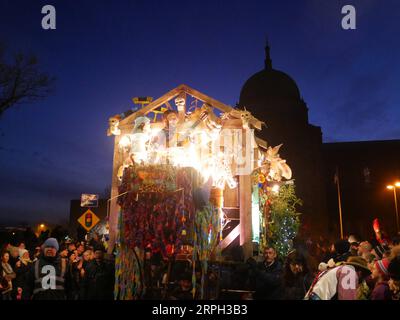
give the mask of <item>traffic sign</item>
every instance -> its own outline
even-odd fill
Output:
[[[78,218],[78,222],[82,225],[85,230],[89,232],[100,220],[89,208],[82,216]]]

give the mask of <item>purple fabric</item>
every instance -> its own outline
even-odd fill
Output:
[[[389,287],[387,283],[388,282],[379,282],[381,283],[377,283],[374,289],[371,294],[371,300],[391,300],[391,295]]]

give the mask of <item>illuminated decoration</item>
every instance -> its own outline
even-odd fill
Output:
[[[278,194],[280,189],[280,186],[278,184],[274,184],[272,188],[271,187],[271,191],[275,193],[276,194]]]
[[[223,189],[227,184],[229,188],[234,188],[238,185],[232,173],[230,159],[232,155],[228,156],[222,152],[217,151],[220,138],[221,127],[209,125],[214,121],[210,120],[202,125],[201,124],[205,118],[205,113],[210,111],[208,106],[205,105],[189,117],[187,123],[181,128],[176,128],[178,136],[176,141],[172,138],[167,149],[167,134],[158,126],[151,126],[149,117],[139,117],[135,119],[133,133],[122,135],[119,141],[119,147],[132,157],[134,163],[150,165],[169,163],[177,167],[192,167],[202,174],[204,183],[211,177],[213,181],[213,186]],[[129,164],[129,159],[124,165],[120,167],[117,174],[120,181],[122,177],[123,171]],[[183,104],[180,99],[177,104]]]
[[[121,130],[119,128],[119,122],[121,118],[118,114],[117,116],[111,117],[109,120],[109,127],[107,133],[108,136],[115,135],[119,135],[121,134]]]
[[[258,188],[253,188],[252,197],[252,238],[253,242],[255,242],[259,243],[260,239],[260,221],[261,217],[260,208],[259,196],[259,192]]]
[[[178,112],[184,112],[185,110],[185,106],[186,102],[184,97],[180,96],[175,99],[175,103],[177,107]]]
[[[280,148],[281,148],[282,144],[279,145],[272,148],[270,146],[264,154],[263,152],[263,157],[261,161],[261,166],[264,167],[264,172],[268,172],[268,176],[270,181],[281,181],[283,177],[288,180],[292,178],[292,172],[290,167],[286,164],[286,160],[280,158],[278,153]]]
[[[263,123],[265,126],[265,123],[255,118],[249,111],[245,110],[241,110],[233,109],[233,110],[229,112],[222,115],[222,119],[233,119],[237,118],[242,120],[242,125],[244,129],[247,129],[253,127],[261,131]]]
[[[167,112],[168,108],[161,107],[160,110],[153,110],[152,112],[154,113],[154,117],[153,121],[156,121],[157,120],[157,116],[160,115],[164,114],[166,110]]]
[[[152,97],[135,97],[133,98],[132,99],[133,103],[138,104],[145,105],[150,103],[154,100],[153,99]]]
[[[122,148],[130,148],[132,144],[131,135],[127,134],[123,136],[122,136],[119,142],[119,147]]]
[[[133,133],[130,138],[132,142],[131,151],[133,158],[136,163],[142,163],[142,162],[146,163],[148,158],[148,151],[147,144],[149,141],[151,136],[150,119],[146,117],[140,117],[135,120],[135,125],[133,131]]]
[[[120,119],[118,126],[122,133],[115,140],[113,173],[119,179],[112,179],[112,193],[118,197],[110,207],[110,240],[116,232],[118,277],[115,292],[120,299],[141,299],[146,279],[140,274],[146,254],[160,253],[164,260],[191,260],[195,282],[195,265],[200,261],[201,273],[200,298],[206,298],[205,282],[209,260],[219,259],[221,253],[240,236],[240,245],[258,241],[260,249],[277,233],[269,233],[271,227],[280,230],[280,224],[272,224],[269,214],[278,212],[276,204],[272,203],[272,199],[279,199],[283,187],[292,174],[290,168],[278,153],[280,146],[267,148],[267,142],[256,137],[254,129],[261,130],[263,123],[254,117],[246,110],[237,110],[183,84],[152,102],[142,104],[142,108]],[[232,225],[237,219],[228,215],[239,210],[239,224]],[[246,258],[252,254],[251,246],[245,245]],[[243,223],[251,223],[251,232],[242,232],[249,229]],[[135,261],[125,262],[126,256]],[[156,116],[162,113],[162,119]]]

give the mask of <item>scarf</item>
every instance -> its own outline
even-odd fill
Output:
[[[10,264],[2,262],[2,267],[3,269],[7,276],[8,275],[13,273],[13,270],[11,266],[10,265]]]

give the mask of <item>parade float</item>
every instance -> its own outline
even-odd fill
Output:
[[[204,298],[205,275],[210,261],[223,260],[225,251],[234,245],[241,246],[244,260],[252,256],[255,242],[259,251],[269,242],[275,244],[284,254],[290,247],[290,241],[296,234],[299,221],[295,207],[299,203],[294,193],[291,169],[278,154],[280,146],[272,147],[256,136],[256,132],[263,129],[264,123],[252,116],[249,111],[236,109],[220,102],[185,85],[181,85],[154,101],[147,99],[140,107],[125,113],[116,115],[109,119],[108,135],[115,138],[113,173],[109,218],[111,248],[116,248],[116,276],[115,299],[140,299],[150,285],[145,266],[152,258],[167,261],[185,260],[190,262],[193,272],[193,288],[196,288],[195,270],[201,270],[201,282],[196,297]],[[169,281],[167,272],[164,282]]]

